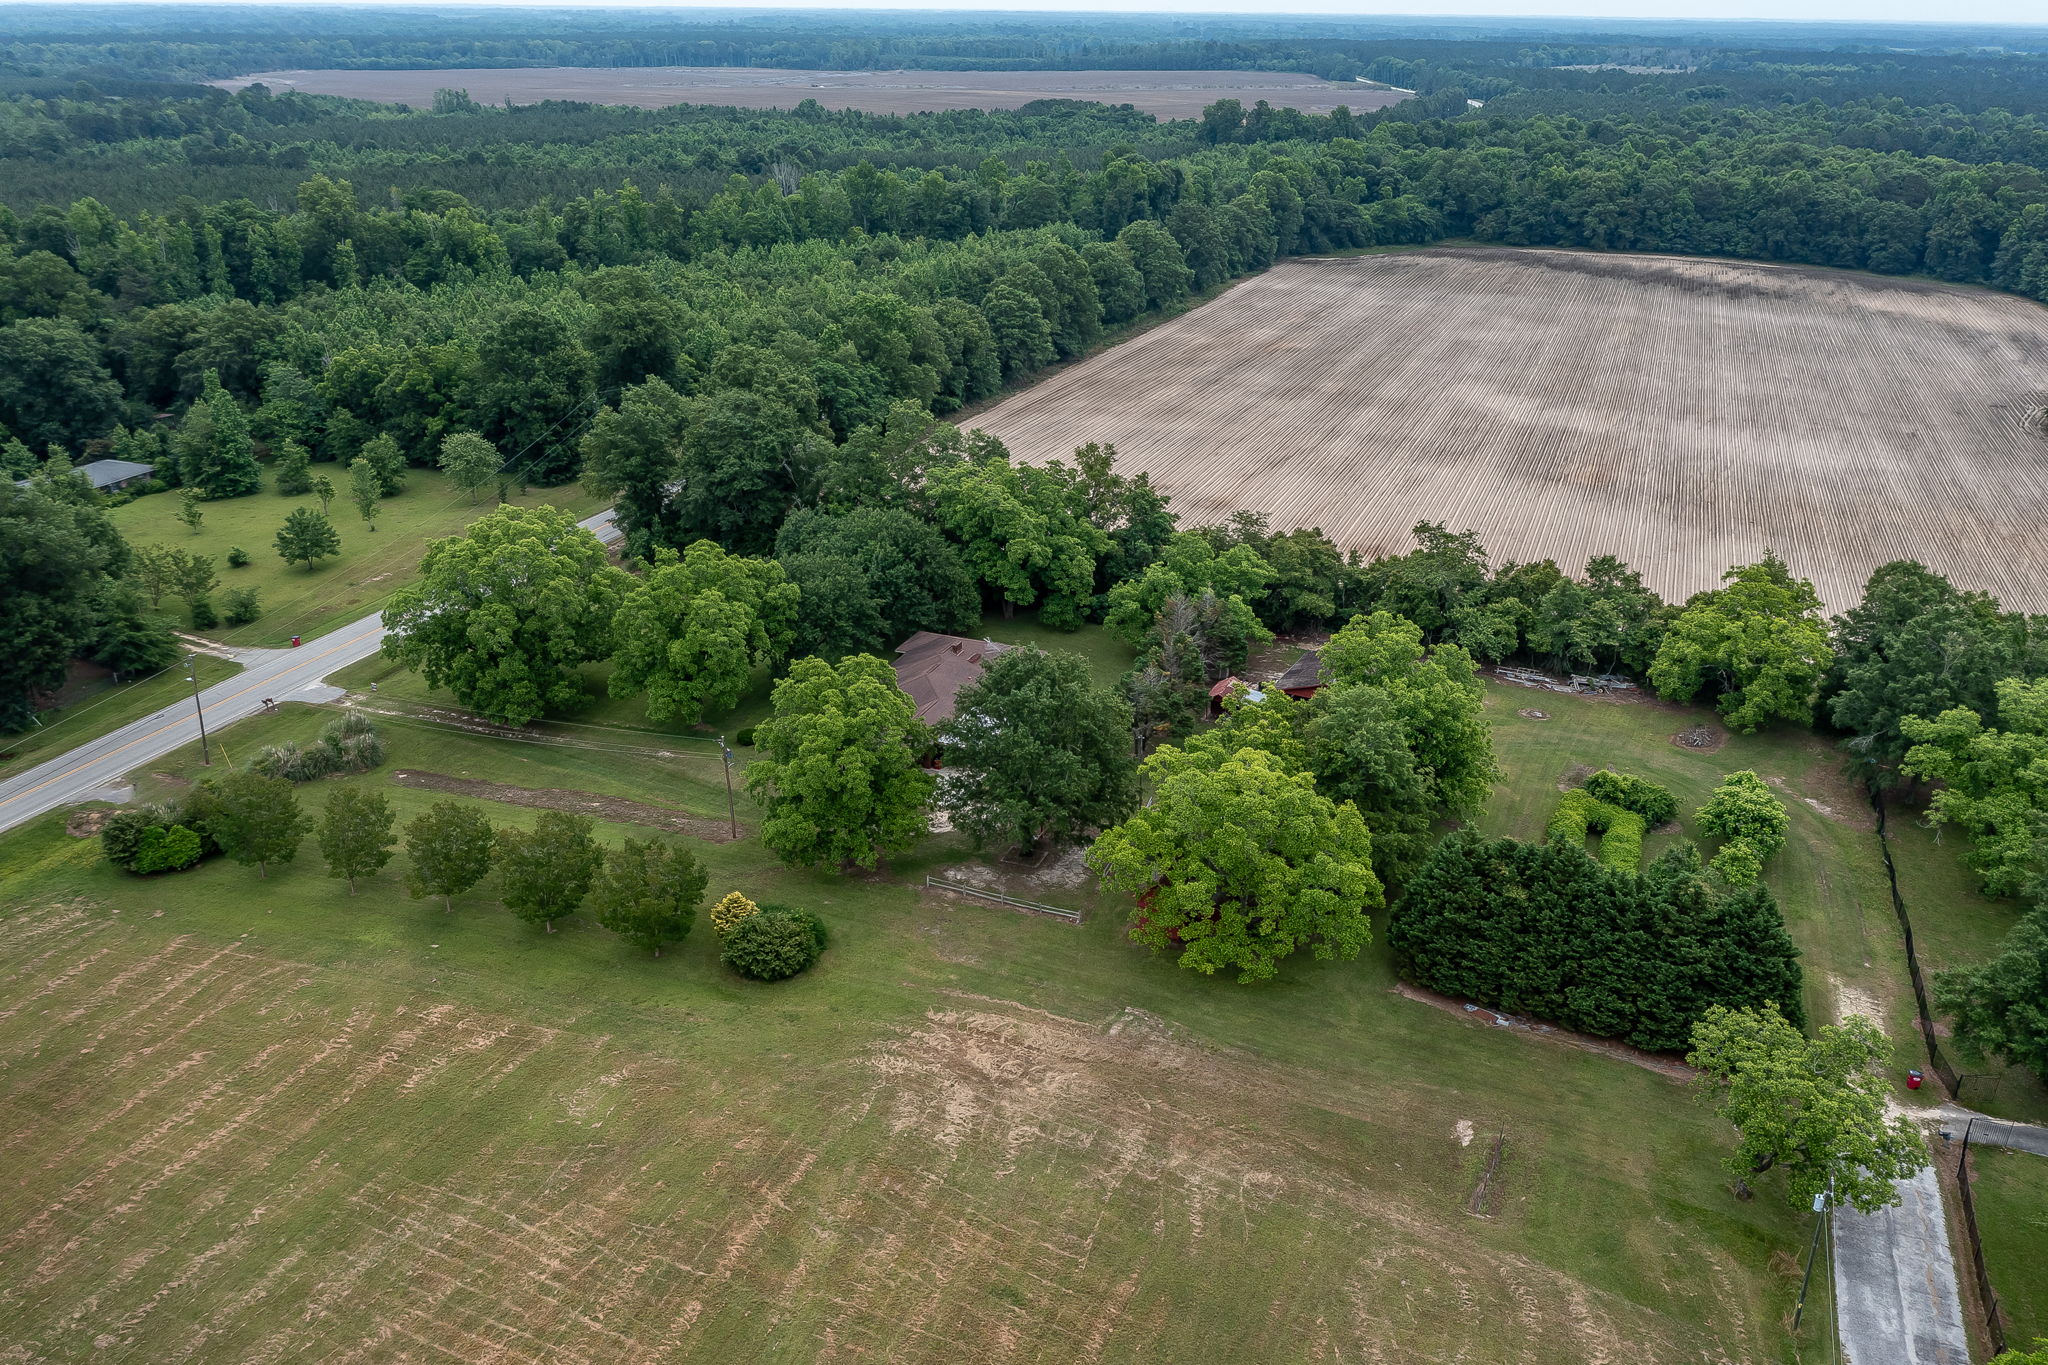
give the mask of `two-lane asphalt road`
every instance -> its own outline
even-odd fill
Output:
[[[93,798],[94,794],[121,788],[125,774],[182,746],[198,742],[198,718],[189,697],[0,783],[0,831],[48,811]],[[236,652],[246,666],[238,676],[201,691],[199,701],[210,733],[263,708],[266,701],[327,701],[340,693],[322,681],[330,674],[377,653],[384,637],[380,614],[372,614],[292,649]],[[609,509],[578,523],[609,544],[620,538]]]

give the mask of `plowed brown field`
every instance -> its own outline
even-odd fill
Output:
[[[2048,386],[2048,308],[2010,296],[1912,281],[1720,260],[1485,248],[1441,248],[1369,257],[1288,261],[1205,305],[1006,400],[976,420],[1027,460],[1055,458],[1090,440],[1115,443],[1127,469],[1149,471],[1188,522],[1216,521],[1241,508],[1267,512],[1277,529],[1312,524],[1366,556],[1409,549],[1409,527],[1424,519],[1477,530],[1497,561],[1551,558],[1573,570],[1597,553],[1618,553],[1672,599],[1715,584],[1725,568],[1777,548],[1835,610],[1852,605],[1873,567],[1912,557],[2017,609],[2048,611],[2048,439],[2034,422]]]
[[[1209,71],[1149,71],[999,72],[916,70],[843,72],[768,68],[696,67],[618,68],[557,68],[271,71],[213,83],[231,90],[250,84],[428,107],[437,89],[462,88],[484,103],[568,100],[658,108],[682,103],[757,108],[791,108],[810,98],[829,108],[892,114],[971,109],[1013,109],[1039,99],[1072,99],[1126,105],[1166,118],[1192,118],[1218,99],[1236,98],[1248,106],[1258,100],[1311,113],[1326,113],[1341,105],[1362,113],[1407,99],[1407,93],[1293,73]]]

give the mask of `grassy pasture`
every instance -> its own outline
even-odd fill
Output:
[[[255,623],[205,632],[211,637],[238,646],[272,647],[286,645],[294,634],[309,638],[377,609],[397,589],[413,577],[429,540],[459,533],[494,505],[487,492],[475,503],[437,471],[409,468],[405,491],[380,503],[376,530],[371,532],[347,497],[346,470],[333,463],[313,467],[337,486],[328,514],[341,539],[342,553],[311,566],[286,566],[275,550],[274,537],[288,514],[298,506],[320,507],[314,496],[280,497],[271,491],[275,472],[265,469],[263,490],[243,497],[203,503],[204,519],[197,534],[178,521],[179,500],[175,492],[150,495],[113,510],[109,515],[131,545],[163,544],[212,557],[219,581],[212,598],[217,609],[228,591],[242,587],[258,588],[264,611]],[[584,517],[603,504],[576,485],[535,490],[517,501],[557,505]],[[247,549],[253,560],[247,567],[229,568],[225,556],[232,545]],[[184,600],[166,595],[163,606],[183,618]]]
[[[92,738],[102,735],[180,701],[190,704],[191,686],[182,663],[149,678],[94,688],[65,705],[38,712],[38,727],[0,737],[0,777],[8,777],[51,759]],[[241,672],[240,664],[200,654],[195,665],[201,690]]]
[[[268,880],[226,862],[147,882],[118,876],[51,816],[0,839],[10,893],[0,925],[0,1120],[18,1176],[0,1187],[0,1316],[33,1359],[87,1359],[909,1360],[1693,1359],[1792,1360],[1785,1333],[1802,1219],[1768,1198],[1738,1204],[1719,1171],[1722,1127],[1663,1075],[1401,999],[1378,946],[1355,964],[1294,963],[1267,988],[1195,977],[1126,943],[1119,914],[1068,861],[1034,871],[988,865],[950,836],[870,877],[786,872],[752,843],[695,844],[713,885],[815,906],[835,936],[820,968],[778,988],[746,984],[717,967],[707,931],[652,961],[579,919],[551,937],[526,930],[480,893],[447,913],[403,896],[395,863],[352,899],[307,850]],[[408,816],[434,797],[390,781],[404,767],[721,812],[716,766],[392,726],[390,763],[365,777]],[[1087,910],[1079,928],[921,892],[926,871],[997,878],[1017,893]],[[316,732],[320,710],[293,707],[235,728],[243,746]],[[1496,1135],[1508,1136],[1483,1217],[1467,1210]],[[1536,795],[1533,778],[1503,788],[1507,823]],[[531,811],[492,803],[499,824],[525,823]],[[301,788],[312,809],[337,786]]]
[[[1969,1154],[1974,1177],[1972,1188],[1988,1271],[2001,1304],[2009,1344],[2016,1349],[2026,1348],[2038,1339],[2048,1339],[2048,1158],[1973,1143]]]

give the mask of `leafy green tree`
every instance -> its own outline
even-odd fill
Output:
[[[173,440],[179,470],[185,484],[198,490],[207,499],[231,498],[257,492],[261,484],[261,469],[255,457],[248,419],[235,399],[221,388],[216,375],[207,373],[204,394],[191,407]]]
[[[771,551],[779,527],[796,495],[796,476],[817,426],[803,408],[815,400],[800,392],[794,376],[775,358],[750,347],[734,346],[720,356],[721,371],[748,365],[758,368],[753,387],[720,388],[693,406],[692,421],[683,435],[674,536],[684,542],[710,538],[736,553],[763,556]]]
[[[496,448],[474,431],[461,431],[444,436],[440,449],[439,467],[454,486],[468,492],[473,504],[477,501],[478,490],[488,486],[496,479],[502,462]]]
[[[355,787],[338,787],[329,798],[320,824],[319,843],[330,876],[347,879],[351,896],[356,895],[356,879],[373,875],[389,861],[394,851],[394,815],[384,794]]]
[[[995,340],[1004,379],[1013,380],[1051,363],[1057,356],[1052,327],[1037,299],[1029,292],[1008,279],[996,281],[982,300],[980,307]]]
[[[900,508],[873,506],[832,514],[800,508],[781,526],[775,553],[801,584],[793,565],[798,558],[814,561],[806,576],[815,583],[831,578],[825,593],[846,602],[847,618],[824,617],[822,603],[812,606],[809,587],[799,611],[812,638],[843,646],[836,653],[867,652],[883,655],[920,630],[959,634],[976,629],[981,611],[975,581],[957,549],[933,526]],[[841,574],[814,566],[817,560],[835,561],[858,575],[861,587],[858,601]],[[834,651],[798,643],[797,652],[823,654]]]
[[[290,512],[274,538],[274,545],[281,558],[288,564],[304,563],[309,569],[321,558],[340,554],[341,547],[338,533],[325,516],[301,506]]]
[[[323,518],[328,515],[330,504],[336,493],[333,482],[323,475],[315,475],[311,481],[311,492],[320,502],[321,514]]]
[[[189,601],[206,596],[218,583],[213,559],[193,552],[175,552],[177,556],[173,571],[177,591]]]
[[[1077,515],[1063,480],[1039,468],[1014,466],[998,446],[970,459],[929,469],[925,480],[935,522],[958,547],[970,573],[1002,602],[1006,614],[1016,606],[1039,603],[1041,620],[1058,629],[1078,628],[1093,597],[1096,559],[1109,548],[1108,537]]]
[[[646,693],[648,718],[660,722],[676,719],[694,723],[707,712],[731,708],[745,689],[754,669],[770,666],[786,654],[796,625],[800,590],[787,582],[781,564],[729,554],[710,541],[697,541],[679,555],[673,549],[657,549],[651,569],[624,598],[613,621],[615,660],[608,688],[615,698]]]
[[[270,443],[305,448],[316,440],[325,408],[318,389],[297,367],[285,362],[274,362],[265,368],[262,386],[262,401],[251,418],[255,435]]]
[[[1724,575],[1725,587],[1696,594],[1668,628],[1648,673],[1650,683],[1664,699],[1688,703],[1705,688],[1720,693],[1719,711],[1732,729],[1748,734],[1777,719],[1804,725],[1812,723],[1816,690],[1832,659],[1827,630],[1811,582],[1793,578],[1783,560],[1772,554],[1756,564],[1732,568]]]
[[[742,975],[763,982],[787,979],[809,968],[818,960],[826,946],[827,936],[823,923],[813,913],[793,907],[768,904],[736,923],[721,941],[721,962]]]
[[[1178,947],[1180,964],[1207,974],[1234,968],[1240,982],[1271,979],[1283,959],[1305,946],[1319,959],[1353,958],[1371,938],[1370,912],[1384,903],[1383,887],[1372,869],[1371,835],[1354,807],[1333,803],[1316,792],[1313,778],[1262,750],[1197,740],[1184,749],[1164,746],[1144,764],[1154,801],[1103,832],[1088,853],[1088,865],[1110,886],[1136,898],[1131,937],[1158,950]]]
[[[931,739],[887,662],[857,654],[832,665],[815,658],[798,659],[773,691],[773,716],[756,729],[755,742],[764,757],[747,767],[746,785],[763,807],[762,842],[791,866],[858,864],[872,869],[883,855],[909,850],[925,833],[934,777],[917,762]]]
[[[629,556],[650,559],[656,549],[679,544],[677,490],[680,479],[684,435],[694,420],[691,404],[664,380],[652,377],[623,391],[616,407],[602,407],[581,443],[583,483],[593,493],[615,499],[616,517]]]
[[[595,823],[587,817],[555,811],[543,811],[530,831],[503,829],[496,836],[502,902],[520,918],[553,934],[555,921],[574,912],[582,904],[604,859],[591,834]]]
[[[1765,863],[1784,847],[1789,827],[1789,812],[1755,771],[1745,770],[1727,774],[1695,816],[1700,830],[1726,841],[1712,864],[1731,884],[1740,886],[1755,882]]]
[[[1144,282],[1145,305],[1148,311],[1171,307],[1186,299],[1194,283],[1194,273],[1188,266],[1182,248],[1167,231],[1157,223],[1142,220],[1128,224],[1117,234],[1116,243],[1128,253],[1133,266]]]
[[[1206,537],[1193,531],[1174,534],[1157,559],[1137,577],[1117,584],[1109,589],[1104,627],[1134,648],[1141,647],[1154,628],[1158,615],[1170,599],[1197,599],[1206,591],[1242,607],[1254,640],[1271,641],[1271,635],[1260,626],[1249,604],[1260,596],[1274,575],[1270,565],[1247,545],[1235,545],[1219,553]]]
[[[252,623],[261,617],[262,609],[259,590],[253,587],[242,587],[229,591],[225,596],[223,606],[223,618],[229,626],[240,626]]]
[[[447,686],[460,703],[492,719],[519,726],[555,707],[569,706],[584,696],[580,666],[611,654],[611,622],[631,580],[608,561],[598,538],[559,508],[506,506],[479,518],[464,536],[434,541],[422,563],[419,580],[396,593],[384,614],[384,654],[421,672],[431,686]]]
[[[988,659],[980,677],[957,693],[955,714],[940,730],[949,772],[940,797],[955,826],[982,842],[1005,839],[1030,852],[1046,841],[1056,848],[1074,845],[1129,814],[1137,795],[1131,742],[1135,722],[1130,706],[1116,691],[1093,683],[1085,658],[1069,652],[1014,648]]]
[[[258,865],[260,876],[267,878],[268,865],[292,861],[311,823],[301,812],[291,782],[245,770],[212,779],[206,784],[210,802],[205,818],[206,830],[230,859],[244,865]]]
[[[1997,956],[1981,964],[1937,973],[1932,984],[1935,1009],[1952,1018],[1954,1042],[1970,1055],[1993,1057],[2028,1070],[2048,1083],[2048,909],[2037,909],[2009,932]]]
[[[1900,767],[1907,775],[1942,784],[1930,800],[1929,819],[1936,824],[1954,823],[1970,834],[1973,848],[1964,861],[1976,872],[1987,895],[2019,894],[2031,870],[2039,824],[2048,809],[2048,680],[2030,682],[2010,677],[1993,685],[2002,729],[1989,728],[1975,711],[1954,708],[1931,719],[1912,715],[1901,720],[1902,733],[1911,744]]]
[[[283,496],[302,496],[312,492],[312,478],[309,452],[296,441],[286,438],[278,449],[274,484],[276,492]]]
[[[406,471],[405,457],[396,439],[388,432],[380,433],[364,444],[359,453],[358,460],[369,465],[376,479],[378,498],[392,497],[403,491]],[[354,462],[350,464],[353,478]]]
[[[1866,584],[1860,603],[1833,621],[1836,656],[1822,688],[1830,721],[1857,736],[1848,748],[1881,773],[1899,763],[1909,744],[1901,725],[1906,716],[1932,717],[1953,709],[1966,709],[1992,721],[1996,713],[1995,684],[2002,678],[2025,674],[2043,641],[2031,640],[2026,618],[2000,612],[1998,602],[1985,593],[1963,593],[1916,561],[1896,561],[1877,568]]]
[[[204,510],[201,504],[201,494],[199,489],[189,486],[180,490],[180,504],[177,517],[195,535],[200,533],[204,517]]]
[[[109,581],[95,595],[93,605],[95,619],[89,637],[78,646],[83,655],[111,669],[117,682],[124,676],[137,677],[166,669],[180,657],[181,645],[166,623],[144,607],[139,593],[127,583]],[[5,704],[0,700],[0,724],[4,724]]]
[[[203,594],[189,596],[187,602],[190,624],[193,631],[206,631],[216,628],[220,621],[219,614],[208,595]]]
[[[1923,1140],[1908,1118],[1886,1118],[1889,1087],[1870,1067],[1890,1056],[1890,1044],[1874,1023],[1860,1016],[1820,1028],[1817,1038],[1804,1037],[1773,1005],[1758,1008],[1710,1007],[1695,1028],[1688,1063],[1703,1072],[1702,1081],[1723,1098],[1719,1113],[1737,1129],[1739,1145],[1726,1164],[1739,1183],[1778,1167],[1786,1173],[1788,1203],[1803,1208],[1826,1190],[1839,1202],[1869,1213],[1898,1202],[1895,1185],[1929,1163]]]
[[[830,554],[810,553],[785,557],[778,560],[791,585],[799,592],[789,654],[835,660],[851,654],[888,652],[891,633],[885,628],[867,580],[857,563]],[[906,637],[894,636],[897,643]]]
[[[39,485],[24,489],[0,480],[0,639],[7,646],[0,650],[0,730],[19,728],[33,718],[35,694],[61,687],[71,659],[91,645],[100,624],[106,592],[116,577],[130,569],[130,552],[106,513],[97,506],[50,497]]]
[[[0,422],[33,449],[51,442],[80,443],[106,434],[120,414],[121,389],[102,363],[100,347],[77,323],[67,319],[31,316],[0,325]]]
[[[559,319],[531,304],[517,304],[501,311],[479,342],[476,382],[467,406],[481,417],[480,434],[499,449],[510,452],[508,459],[537,484],[552,486],[574,479],[578,468],[577,447],[584,421],[596,411],[594,369],[590,355]]]
[[[1434,841],[1434,823],[1444,817],[1469,820],[1483,808],[1498,774],[1476,666],[1462,648],[1447,643],[1425,652],[1419,625],[1383,611],[1353,618],[1321,651],[1321,667],[1329,683],[1298,714],[1320,790],[1333,800],[1353,802],[1373,832],[1376,866],[1385,880],[1398,877],[1417,863]]]
[[[406,825],[406,849],[409,865],[405,883],[414,900],[432,894],[442,897],[445,911],[452,910],[452,896],[469,890],[484,878],[492,868],[497,836],[485,816],[472,807],[453,801],[440,801]]]
[[[370,531],[375,532],[382,486],[375,466],[367,459],[360,456],[350,464],[348,472],[351,498]]]
[[[658,842],[641,843],[630,839],[610,852],[596,875],[591,891],[594,913],[599,925],[659,957],[664,946],[687,937],[708,882],[708,874],[685,848]]]

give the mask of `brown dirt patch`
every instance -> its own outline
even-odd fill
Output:
[[[534,789],[402,768],[391,773],[390,780],[399,785],[527,807],[589,815],[611,822],[640,825],[689,835],[716,843],[731,842],[729,823],[626,799],[569,789]],[[742,837],[749,831],[741,825]]]
[[[75,810],[67,820],[66,833],[76,838],[87,838],[97,836],[115,811],[109,810]]]
[[[1671,741],[1675,746],[1699,753],[1709,753],[1717,751],[1726,744],[1728,737],[1727,732],[1719,727],[1701,723],[1673,735]]]
[[[265,72],[217,82],[223,88],[238,89],[260,81],[272,90],[339,95],[426,107],[440,87],[463,88],[481,102],[526,104],[552,99],[658,108],[684,103],[749,108],[792,108],[808,98],[828,108],[895,114],[968,109],[1010,109],[1044,99],[1070,99],[1129,105],[1164,118],[1192,118],[1220,98],[1236,98],[1248,108],[1256,101],[1324,114],[1341,104],[1359,113],[1401,102],[1407,94],[1348,82],[1330,82],[1300,73],[1148,70],[1041,71],[833,71],[798,69],[675,66],[643,68],[566,67],[442,70],[294,70]]]
[[[1677,1082],[1691,1082],[1699,1073],[1682,1062],[1611,1040],[1599,1038],[1501,1012],[1404,983],[1398,983],[1393,989],[1399,995],[1471,1021],[1562,1044],[1622,1061],[1657,1073]]]
[[[1590,765],[1576,764],[1569,768],[1561,775],[1556,784],[1558,791],[1570,791],[1583,786],[1585,780],[1591,776],[1595,770]]]

